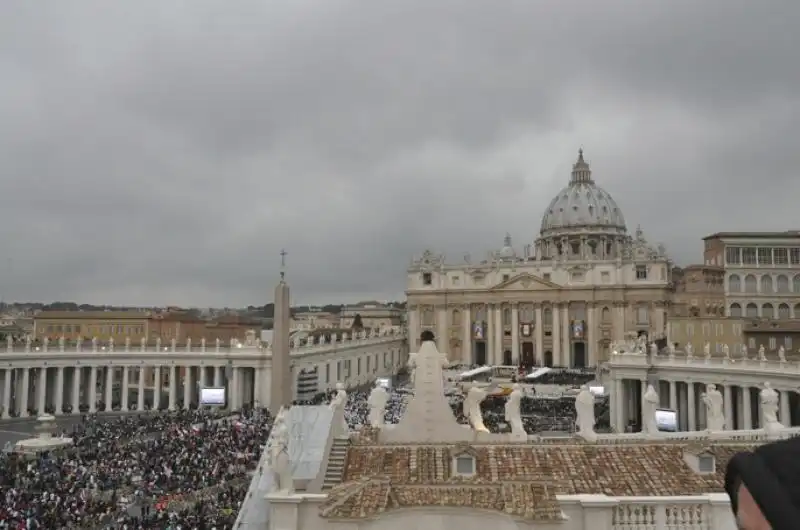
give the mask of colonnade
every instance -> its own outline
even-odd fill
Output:
[[[659,404],[661,408],[675,410],[677,414],[677,426],[679,431],[696,431],[706,429],[707,422],[706,409],[701,396],[706,390],[706,382],[683,381],[672,379],[621,379],[611,380],[611,425],[615,432],[622,433],[631,429],[638,430],[642,426],[641,409],[642,400],[649,384],[653,385],[659,396]],[[746,430],[759,428],[762,424],[759,394],[764,385],[733,384],[712,382],[723,396],[723,401],[726,430]],[[787,428],[800,423],[800,412],[793,414],[793,410],[800,409],[800,396],[795,389],[783,388],[772,386],[779,396],[778,420]]]
[[[199,388],[204,387],[226,387],[229,407],[233,409],[255,402],[261,393],[260,387],[264,378],[263,369],[222,365],[212,366],[174,365],[164,366],[73,366],[44,366],[0,369],[0,393],[2,418],[27,417],[33,412],[40,415],[46,411],[56,415],[83,412],[98,413],[101,403],[108,412],[113,408],[125,413],[135,408],[130,401],[131,390],[136,390],[135,410],[144,410],[146,406],[155,409],[166,407],[171,410],[190,407],[199,403]],[[115,400],[114,387],[119,388],[119,398]]]

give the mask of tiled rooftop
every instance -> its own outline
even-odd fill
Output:
[[[353,445],[349,450],[342,484],[333,489],[321,512],[322,517],[352,519],[375,516],[393,508],[431,506],[466,507],[494,510],[533,520],[550,521],[561,518],[561,511],[555,496],[574,494],[605,494],[611,496],[668,496],[693,495],[723,491],[723,476],[728,459],[738,451],[752,449],[752,445],[710,444],[703,445],[717,457],[716,474],[698,475],[683,460],[683,451],[695,448],[684,443],[665,442],[605,445],[571,443],[540,445],[447,445],[403,446]],[[451,466],[454,457],[465,452],[474,455],[476,474],[471,477],[453,476]]]

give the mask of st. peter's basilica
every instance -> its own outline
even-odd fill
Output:
[[[434,332],[440,350],[448,353],[451,361],[469,364],[572,366],[594,366],[608,356],[612,341],[646,333],[651,338],[662,338],[665,331],[667,303],[670,296],[670,263],[663,246],[650,245],[639,228],[629,236],[622,211],[608,192],[596,185],[581,150],[568,183],[552,200],[543,215],[539,237],[520,252],[513,246],[511,237],[506,235],[502,248],[488,253],[486,259],[474,262],[467,257],[460,263],[447,262],[443,255],[427,250],[409,266],[407,294],[410,349],[416,352],[420,333],[427,329]]]

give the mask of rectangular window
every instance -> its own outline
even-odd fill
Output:
[[[694,324],[688,324],[687,327],[687,336],[692,337],[694,336]]]
[[[543,275],[543,279],[548,282],[551,281],[551,274],[549,273],[544,273]]]
[[[775,337],[770,337],[769,340],[769,349],[771,350],[775,350],[776,348],[776,344],[777,342]]]
[[[792,349],[792,337],[790,336],[786,336],[784,341],[784,345],[785,349],[790,350]]]
[[[510,275],[506,274],[503,274],[502,279],[503,282],[505,282],[509,280],[510,279]]]
[[[742,250],[742,263],[746,265],[754,265],[757,263],[756,258],[756,249],[753,247],[743,247]]]
[[[330,369],[331,367],[329,363],[326,363],[326,369],[325,382],[328,383],[330,382],[330,374],[331,370]]]
[[[726,260],[727,264],[736,265],[741,264],[741,247],[726,247]]]
[[[790,249],[790,263],[793,265],[799,265],[800,263],[800,248],[796,247]]]
[[[371,368],[371,361],[370,357],[367,357],[366,360],[366,372],[369,373]]]
[[[758,247],[758,263],[762,265],[772,265],[772,249],[768,248]]]
[[[584,280],[584,273],[582,272],[575,272],[571,273],[571,280],[574,282],[583,282]]]
[[[606,271],[602,271],[604,272],[601,272],[601,279],[602,283],[610,283],[610,273]]]
[[[637,322],[639,324],[646,324],[649,322],[648,313],[648,307],[639,307],[636,312]]]
[[[454,286],[458,286],[460,283],[460,277],[458,276],[453,276],[452,279],[452,283]]]
[[[756,342],[755,338],[752,337],[748,339],[748,348],[752,350],[756,348]]]
[[[639,280],[646,280],[647,278],[647,266],[645,265],[636,265],[636,279]]]
[[[788,264],[788,248],[774,248],[773,252],[774,254],[774,263],[777,265],[784,265]]]
[[[427,273],[423,273],[422,277],[423,285],[428,286],[432,285],[432,275],[433,274],[425,272]]]
[[[708,337],[710,334],[710,324],[706,323],[703,323],[702,326],[703,337]]]

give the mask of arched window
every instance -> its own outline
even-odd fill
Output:
[[[781,293],[785,293],[789,292],[789,281],[787,275],[778,275],[777,278],[777,292]]]
[[[800,317],[800,303],[799,303],[794,306],[794,311],[793,318],[797,318]]]
[[[753,303],[748,303],[746,307],[746,317],[751,318],[757,318],[758,316],[758,307]]]
[[[799,275],[795,275],[793,278],[793,292],[798,293],[800,293],[800,273]]]
[[[750,274],[745,277],[745,292],[750,293],[757,293],[757,281],[755,275]]]
[[[734,304],[731,304],[729,312],[731,317],[741,317],[742,315],[742,310],[741,305],[737,303],[732,303]]]
[[[790,308],[787,304],[783,303],[779,305],[778,310],[778,318],[783,320],[786,319],[790,319]]]
[[[611,321],[611,312],[609,308],[607,307],[603,307],[601,314],[601,321],[604,323],[610,323]]]
[[[729,275],[729,292],[736,293],[740,293],[742,288],[741,283],[741,277],[735,274]]]
[[[424,326],[434,326],[434,313],[432,308],[426,306],[421,309],[421,324]]]
[[[761,293],[773,293],[773,280],[771,275],[761,275]]]
[[[475,321],[478,322],[482,322],[487,321],[486,310],[486,306],[484,305],[479,305],[476,310],[475,313]]]
[[[452,312],[451,323],[452,325],[457,326],[461,324],[461,314],[460,310],[456,309],[455,308]]]
[[[774,319],[774,309],[773,305],[769,303],[766,303],[762,305],[762,310],[761,314],[763,318],[770,319]]]

